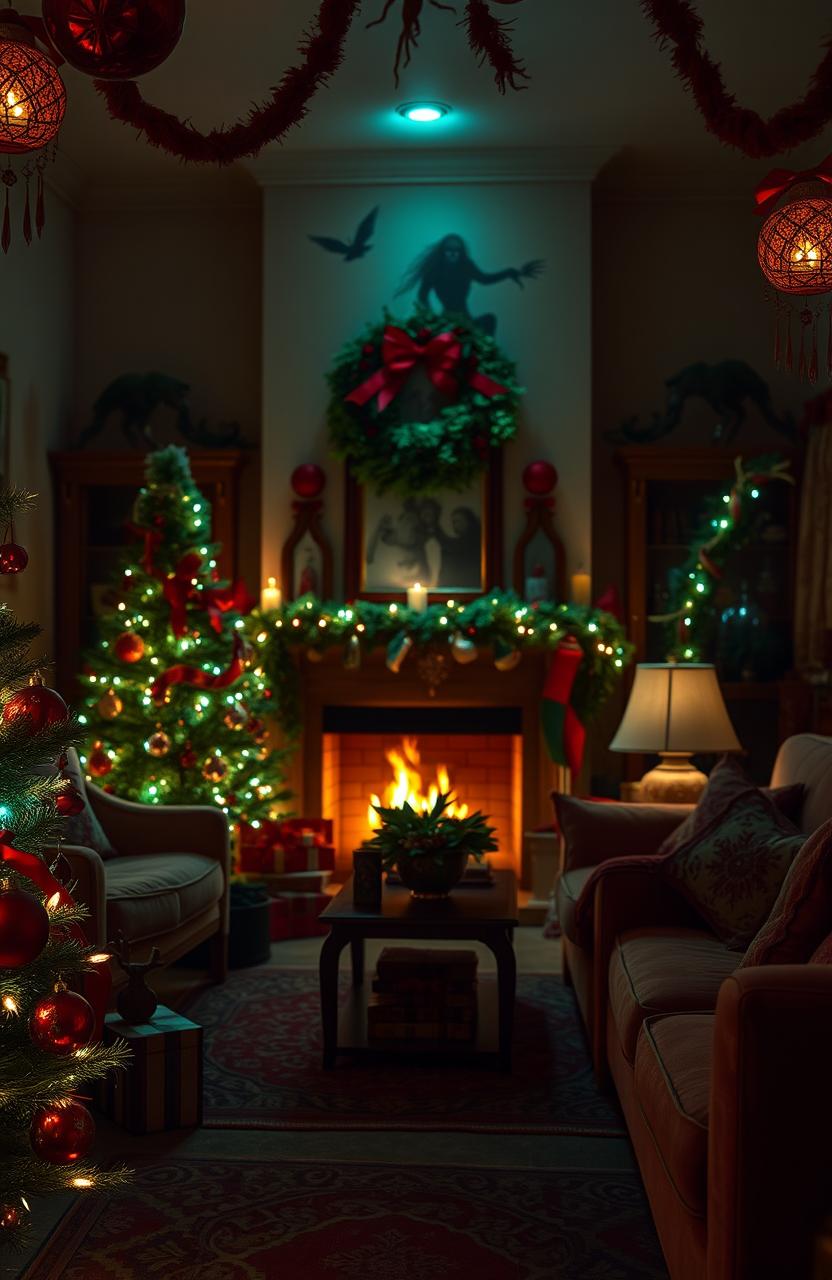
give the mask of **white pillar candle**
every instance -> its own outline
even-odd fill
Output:
[[[578,606],[589,607],[591,600],[591,578],[589,573],[580,570],[572,575],[571,580],[571,588],[572,602]]]
[[[265,612],[280,608],[282,603],[282,594],[281,590],[277,585],[275,577],[271,576],[267,579],[267,585],[262,588],[261,593],[261,610]]]
[[[428,594],[427,589],[417,582],[407,589],[407,600],[409,608],[416,612],[425,612],[428,605]]]

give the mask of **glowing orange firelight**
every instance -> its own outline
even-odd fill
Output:
[[[446,794],[452,791],[448,769],[444,764],[437,765],[435,782],[430,783],[426,790],[420,769],[421,760],[417,738],[404,737],[399,747],[393,747],[385,752],[385,756],[393,771],[393,778],[386,787],[381,798],[373,793],[368,810],[368,821],[371,829],[380,828],[381,819],[373,806],[377,805],[388,808],[402,807],[406,803],[418,811],[427,811],[432,808],[440,794]],[[463,818],[469,813],[469,806],[454,799],[446,810],[447,816]]]

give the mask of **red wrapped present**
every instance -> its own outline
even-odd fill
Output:
[[[287,848],[304,847],[319,847],[332,845],[333,837],[333,824],[331,819],[317,818],[294,818],[284,820],[280,825],[280,830],[279,842]]]
[[[240,823],[239,848],[239,870],[244,873],[263,874],[281,874],[316,871],[333,871],[335,864],[335,851],[331,842],[332,822],[326,819],[292,819],[279,822],[264,820],[257,827],[244,823]]]
[[[272,851],[272,865],[270,869],[277,875],[300,872],[321,871],[333,871],[335,866],[335,851],[333,845],[323,845],[311,847],[301,846],[290,847],[275,845]]]

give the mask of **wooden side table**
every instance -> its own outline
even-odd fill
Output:
[[[457,887],[447,899],[415,900],[404,886],[384,886],[380,912],[372,912],[353,906],[351,877],[319,918],[331,930],[323,943],[319,963],[324,1069],[334,1068],[339,1052],[389,1053],[397,1051],[395,1044],[387,1041],[382,1048],[368,1045],[366,1033],[366,998],[363,991],[364,965],[364,943],[367,938],[386,939],[400,944],[401,940],[480,941],[492,951],[497,965],[497,1016],[498,1032],[496,1053],[488,1047],[484,1027],[473,1047],[466,1050],[440,1042],[420,1042],[419,1053],[440,1052],[450,1056],[488,1055],[494,1057],[503,1071],[510,1071],[516,982],[516,962],[513,945],[513,931],[517,924],[517,879],[512,871],[496,871],[492,887]],[[344,1011],[339,1032],[338,971],[341,952],[349,944],[351,952],[353,996]]]

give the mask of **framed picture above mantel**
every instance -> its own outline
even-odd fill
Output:
[[[503,483],[501,452],[495,449],[482,473],[464,491],[447,490],[403,495],[397,492],[377,493],[357,481],[347,465],[345,471],[344,583],[346,598],[407,602],[407,590],[418,583],[426,589],[429,602],[438,602],[451,596],[463,599],[476,597],[501,584]]]

